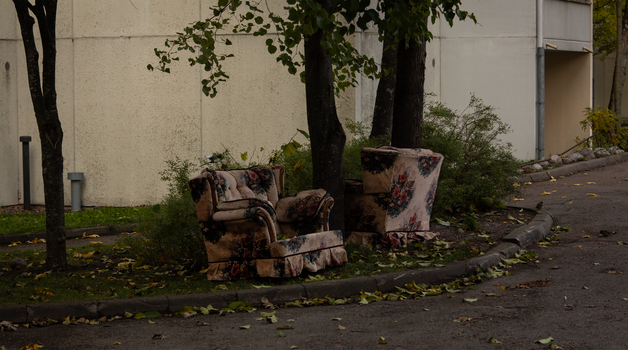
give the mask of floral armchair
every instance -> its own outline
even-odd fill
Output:
[[[325,190],[321,189],[301,192],[291,197],[284,197],[283,188],[284,169],[280,166],[276,167],[257,166],[248,169],[224,171],[218,171],[206,169],[198,176],[189,181],[196,212],[205,241],[209,264],[208,280],[222,280],[253,277],[274,277],[297,276],[305,269],[314,272],[329,266],[339,265],[348,261],[343,245],[342,231],[329,231],[328,220],[334,201]]]
[[[443,156],[426,149],[405,149],[384,146],[377,148],[361,148],[362,181],[347,179],[345,198],[345,215],[346,229],[345,242],[352,244],[371,244],[404,245],[410,240],[419,240],[432,238],[434,234],[429,232],[429,222]]]

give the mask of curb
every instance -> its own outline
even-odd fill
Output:
[[[86,228],[72,229],[66,230],[66,240],[80,237],[84,234],[87,235],[91,235],[95,234],[101,236],[117,235],[123,232],[131,232],[135,231],[135,224],[123,224],[125,225],[106,226],[102,226]],[[7,245],[13,242],[22,241],[22,242],[32,240],[36,238],[41,239],[45,239],[46,233],[44,232],[38,232],[36,233],[15,234],[9,235],[0,235],[0,245]]]
[[[515,182],[532,182],[549,181],[552,177],[556,178],[560,176],[568,176],[578,172],[585,171],[592,169],[620,163],[628,160],[628,152],[601,158],[592,159],[587,161],[576,162],[571,164],[563,165],[557,168],[541,171],[534,173],[527,174],[517,178]]]
[[[70,316],[92,319],[107,316],[122,315],[126,312],[138,312],[157,311],[163,314],[178,312],[183,306],[202,306],[211,305],[216,308],[223,308],[235,301],[247,302],[259,307],[263,296],[275,305],[294,301],[300,298],[350,297],[365,292],[379,291],[385,293],[393,291],[395,287],[414,282],[430,284],[438,284],[448,282],[475,273],[479,267],[484,270],[500,263],[502,259],[511,258],[519,249],[528,247],[549,234],[553,221],[552,215],[546,211],[538,211],[533,220],[528,224],[514,230],[504,238],[504,242],[493,248],[484,255],[446,265],[441,268],[427,268],[331,281],[324,281],[277,287],[182,295],[68,302],[0,306],[0,320],[18,323],[30,322],[35,318],[42,319],[49,318],[58,320]]]

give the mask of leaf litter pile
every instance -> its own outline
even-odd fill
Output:
[[[537,212],[527,209],[507,208],[505,209],[497,209],[481,214],[464,214],[447,218],[435,218],[434,222],[430,222],[430,231],[438,234],[437,238],[451,243],[452,250],[468,250],[476,254],[490,250],[494,246],[502,243],[502,238],[508,234],[514,229],[532,221]]]

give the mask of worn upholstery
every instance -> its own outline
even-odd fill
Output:
[[[377,148],[363,148],[361,154],[362,180],[347,180],[345,199],[346,242],[357,244],[378,244],[405,245],[408,241],[434,237],[429,232],[429,222],[443,156],[428,149],[404,149],[384,146]]]
[[[224,171],[206,169],[189,182],[201,230],[204,235],[209,264],[208,279],[215,280],[255,277],[274,277],[297,276],[305,269],[314,272],[328,266],[340,265],[348,260],[343,246],[342,232],[329,230],[328,224],[329,214],[334,202],[327,192],[322,189],[301,192],[292,197],[284,197],[283,182],[284,170],[282,166],[273,167],[257,166],[248,169]]]

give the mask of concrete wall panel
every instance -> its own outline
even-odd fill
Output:
[[[19,173],[18,167],[21,154],[21,144],[19,143],[18,126],[17,95],[17,42],[13,40],[0,40],[0,126],[0,169],[0,206],[10,204],[17,204],[18,192],[20,188]]]
[[[536,36],[536,0],[470,0],[462,2],[462,9],[475,14],[478,24],[475,24],[470,18],[462,22],[455,20],[452,28],[445,20],[440,20],[440,37],[523,37]]]
[[[75,126],[76,149],[76,171],[84,172],[83,199],[85,205],[135,205],[160,202],[167,186],[160,180],[159,171],[166,169],[164,161],[178,156],[184,159],[195,157],[200,154],[200,127],[199,81],[198,68],[178,69],[175,75],[146,70],[146,64],[151,61],[153,48],[163,43],[160,38],[135,38],[98,39],[76,39],[75,74],[76,117]]]
[[[0,40],[3,39],[15,40],[17,37],[18,26],[17,22],[17,18],[14,5],[12,1],[4,0],[0,2]]]
[[[493,106],[497,115],[516,132],[505,135],[502,140],[512,142],[515,156],[524,159],[534,158],[535,144],[530,141],[536,139],[535,124],[535,38],[464,38],[448,39],[442,38],[441,43],[441,101],[451,108],[461,111],[468,105],[471,93],[484,100],[485,104]]]
[[[591,5],[574,2],[559,0],[544,0],[543,29],[543,35],[545,39],[555,39],[571,41],[577,41],[589,43],[591,39]]]
[[[225,146],[237,155],[243,152],[250,154],[256,149],[259,155],[259,148],[263,147],[267,150],[278,149],[280,145],[287,142],[295,133],[297,128],[307,130],[307,121],[305,99],[305,88],[298,75],[290,75],[285,67],[276,61],[273,55],[268,54],[262,38],[250,36],[233,36],[231,39],[233,43],[232,49],[235,57],[223,64],[230,79],[218,86],[218,94],[215,98],[203,97],[201,101],[203,114],[203,140],[202,151],[206,154],[223,151]],[[206,75],[202,74],[193,78],[197,81]],[[298,142],[305,141],[299,137]]]
[[[177,32],[181,31],[184,26],[191,22],[199,19],[200,4],[198,0],[179,0],[175,1],[167,0],[110,0],[104,1],[92,0],[73,1],[73,12],[74,30],[77,37],[107,37],[130,36],[149,36],[162,35],[173,36]]]

